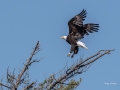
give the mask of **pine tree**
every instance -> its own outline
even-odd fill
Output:
[[[31,59],[40,51],[40,45],[39,41],[38,41],[30,56],[27,61],[24,65],[19,74],[17,75],[14,74],[14,70],[11,74],[8,67],[7,72],[7,84],[2,84],[4,83],[0,82],[1,89],[0,90],[5,90],[6,87],[7,89],[8,90],[18,90],[18,89],[21,85],[25,86],[23,88],[23,90],[75,90],[80,84],[82,80],[81,77],[78,81],[72,78],[76,76],[76,75],[83,74],[81,73],[86,72],[93,62],[97,60],[103,56],[107,54],[110,54],[111,51],[115,51],[113,50],[101,50],[97,52],[97,53],[92,56],[89,57],[84,60],[82,58],[78,61],[75,62],[77,63],[73,63],[69,68],[66,67],[60,72],[56,74],[53,74],[48,78],[41,83],[29,82],[28,78],[29,76],[28,72],[30,65],[31,67],[33,63],[41,61],[39,60],[35,60]],[[64,73],[61,72],[64,71]],[[58,76],[60,77],[57,77]],[[36,86],[37,85],[39,86]]]

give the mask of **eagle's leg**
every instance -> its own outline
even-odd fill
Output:
[[[72,45],[71,46],[70,52],[67,54],[68,58],[73,51],[74,51],[75,47],[76,46]]]
[[[71,57],[72,59],[74,56],[74,52]]]

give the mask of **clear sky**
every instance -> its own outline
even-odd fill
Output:
[[[72,63],[80,59],[80,56],[83,56],[84,59],[94,54],[98,51],[102,49],[114,49],[116,50],[109,55],[106,55],[95,62],[92,65],[88,70],[88,71],[78,76],[74,79],[82,78],[82,82],[76,90],[120,90],[120,62],[120,40],[119,42],[120,36],[120,22],[119,24],[120,18],[120,0],[0,0],[0,43],[1,41],[0,48],[0,78],[3,78],[5,81],[7,68],[9,66],[11,72],[15,67],[18,74],[18,68],[22,68],[23,65],[30,55],[37,41],[40,41],[42,50],[33,58],[36,59],[45,58],[38,63],[33,64],[29,73],[30,73],[31,81],[36,81],[41,82],[47,77],[53,73],[56,73],[63,68],[68,61],[68,66],[72,65]],[[80,48],[78,54],[72,59],[66,56],[70,49],[70,45],[66,43],[66,41],[60,39],[61,36],[68,34],[68,27],[67,23],[71,18],[82,11],[83,9],[87,9],[87,16],[84,23],[96,23],[100,24],[100,28],[98,33],[93,33],[86,37],[81,41],[85,43],[89,50],[87,50]],[[117,83],[114,85],[108,85],[104,83]]]

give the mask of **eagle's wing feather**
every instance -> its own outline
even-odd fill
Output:
[[[83,24],[83,20],[84,22],[87,12],[86,14],[86,10],[83,9],[82,12],[75,16],[71,19],[70,19],[68,23],[69,29],[69,33],[74,32],[78,32],[75,28],[75,26],[77,26],[81,27]]]
[[[87,34],[86,32],[86,35],[90,35],[88,33],[89,31],[89,33],[98,32],[99,28],[99,24],[87,23],[89,24],[85,24],[83,25],[84,29],[85,31],[86,29]]]
[[[75,18],[73,22],[73,24],[81,27],[83,24],[84,19],[85,20],[87,12],[86,14],[86,10],[82,9],[84,10],[73,18]]]

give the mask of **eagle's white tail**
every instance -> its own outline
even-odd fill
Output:
[[[80,41],[78,41],[77,44],[77,46],[79,46],[83,48],[88,49],[84,43]]]

